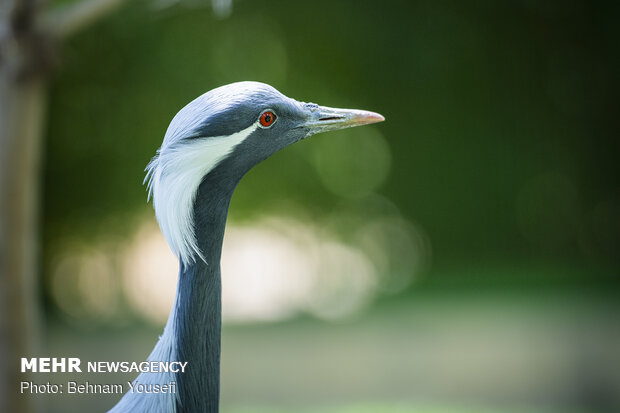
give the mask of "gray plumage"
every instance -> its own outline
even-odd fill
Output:
[[[381,115],[370,112],[329,108],[288,98],[269,85],[256,82],[239,82],[212,90],[197,98],[182,109],[172,120],[157,155],[147,168],[147,177],[159,224],[174,253],[180,258],[180,268],[176,299],[164,332],[148,360],[157,361],[188,361],[186,373],[162,375],[144,373],[137,377],[136,382],[164,384],[169,381],[177,382],[177,394],[126,394],[110,412],[218,412],[221,321],[221,286],[220,261],[222,243],[230,200],[237,184],[248,170],[280,149],[316,133],[382,121]]]

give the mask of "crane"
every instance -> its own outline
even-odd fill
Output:
[[[276,152],[313,134],[383,121],[384,117],[374,112],[326,107],[298,101],[284,95],[271,86],[260,82],[245,81],[222,86],[205,93],[188,104],[175,115],[166,132],[162,145],[146,168],[149,196],[153,203],[158,224],[171,249],[179,260],[179,274],[175,301],[162,335],[148,358],[149,361],[187,361],[185,372],[143,372],[132,382],[147,386],[156,384],[175,383],[174,392],[149,393],[128,391],[110,413],[141,412],[186,412],[217,413],[219,408],[221,332],[221,282],[220,259],[227,215],[232,195],[240,179],[254,166]]]

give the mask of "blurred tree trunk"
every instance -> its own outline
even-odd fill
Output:
[[[36,4],[32,1],[15,1],[4,4],[0,36],[0,412],[23,412],[31,410],[30,399],[19,394],[19,382],[28,378],[20,373],[20,357],[33,356],[40,326],[37,293],[38,239],[37,220],[39,200],[41,128],[43,123],[46,49],[41,35],[36,28]]]
[[[69,35],[113,9],[123,0],[83,0],[52,14],[44,15],[41,0],[0,0],[0,412],[29,412],[36,405],[31,398],[20,394],[20,382],[29,378],[20,372],[20,358],[37,356],[37,344],[41,326],[38,289],[38,268],[40,181],[41,153],[47,82],[54,50],[54,42]]]
[[[41,127],[44,110],[44,81],[39,78],[32,78],[17,82],[11,79],[4,70],[0,70],[0,186],[0,412],[20,412],[29,410],[26,397],[18,397],[20,381],[26,379],[20,372],[19,357],[33,356],[39,325],[37,292],[38,234],[37,218],[39,201],[39,184]]]

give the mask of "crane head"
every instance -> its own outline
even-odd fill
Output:
[[[172,249],[185,264],[201,256],[193,232],[192,212],[196,191],[206,175],[213,174],[224,183],[232,183],[233,187],[247,171],[260,162],[276,152],[313,134],[384,121],[383,117],[377,113],[359,110],[333,108],[298,101],[286,96],[267,84],[247,81],[226,85],[212,90],[195,99],[178,112],[167,129],[162,146],[147,168],[147,180],[160,226]]]

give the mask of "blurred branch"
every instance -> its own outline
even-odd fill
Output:
[[[154,6],[158,9],[163,9],[172,7],[178,4],[181,4],[187,8],[203,8],[210,3],[212,9],[216,17],[221,19],[229,17],[232,13],[232,0],[154,0]]]
[[[127,0],[82,0],[67,6],[61,7],[57,10],[52,11],[45,19],[55,36],[62,39],[68,37],[109,14]]]
[[[109,14],[127,0],[82,0],[67,6],[63,6],[49,13],[45,19],[48,26],[51,27],[52,33],[58,38],[66,38]],[[217,17],[222,18],[228,17],[232,12],[232,0],[210,0],[213,10]],[[184,2],[181,0],[160,0],[158,5],[160,8],[169,7],[174,4]],[[204,0],[200,0],[199,3],[205,3]]]
[[[229,17],[232,13],[232,0],[211,0],[213,10],[215,14],[218,18],[225,18]]]

